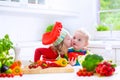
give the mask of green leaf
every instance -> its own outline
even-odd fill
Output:
[[[0,69],[2,66],[2,62],[0,60]]]
[[[8,60],[3,64],[9,67],[13,64],[13,61],[12,60]]]
[[[51,32],[53,28],[54,24],[51,24],[50,26],[49,24],[45,32]]]
[[[0,54],[2,54],[3,50],[3,48],[1,44],[0,45]]]
[[[0,61],[3,65],[6,61],[7,63],[7,60],[12,60],[13,58],[14,57],[10,57],[9,52],[10,49],[13,48],[13,44],[11,40],[10,39],[8,34],[7,34],[2,38],[0,40]]]

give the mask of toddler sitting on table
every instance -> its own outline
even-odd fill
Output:
[[[72,39],[72,49],[71,47],[68,51],[68,59],[70,64],[74,66],[79,65],[80,65],[80,61],[81,62],[83,57],[81,56],[86,56],[84,55],[89,54],[89,50],[88,52],[87,48],[89,41],[89,34],[83,30],[81,29],[79,30],[77,30],[74,34],[73,38]]]

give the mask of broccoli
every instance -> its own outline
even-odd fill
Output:
[[[87,71],[94,71],[96,66],[97,66],[97,64],[101,62],[103,59],[103,57],[96,54],[88,54],[85,58],[83,62],[82,63],[82,67],[87,69]]]

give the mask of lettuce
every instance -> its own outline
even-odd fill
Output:
[[[85,58],[83,62],[82,63],[82,67],[87,69],[87,71],[94,71],[96,66],[97,66],[97,64],[101,62],[103,59],[104,61],[103,57],[96,54],[88,54]]]

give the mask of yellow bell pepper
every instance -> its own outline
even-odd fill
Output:
[[[55,62],[58,64],[63,67],[67,66],[68,62],[65,58],[60,58]]]
[[[12,69],[12,73],[15,75],[20,75],[22,72],[22,68],[21,70],[20,66],[16,66],[16,67]]]

